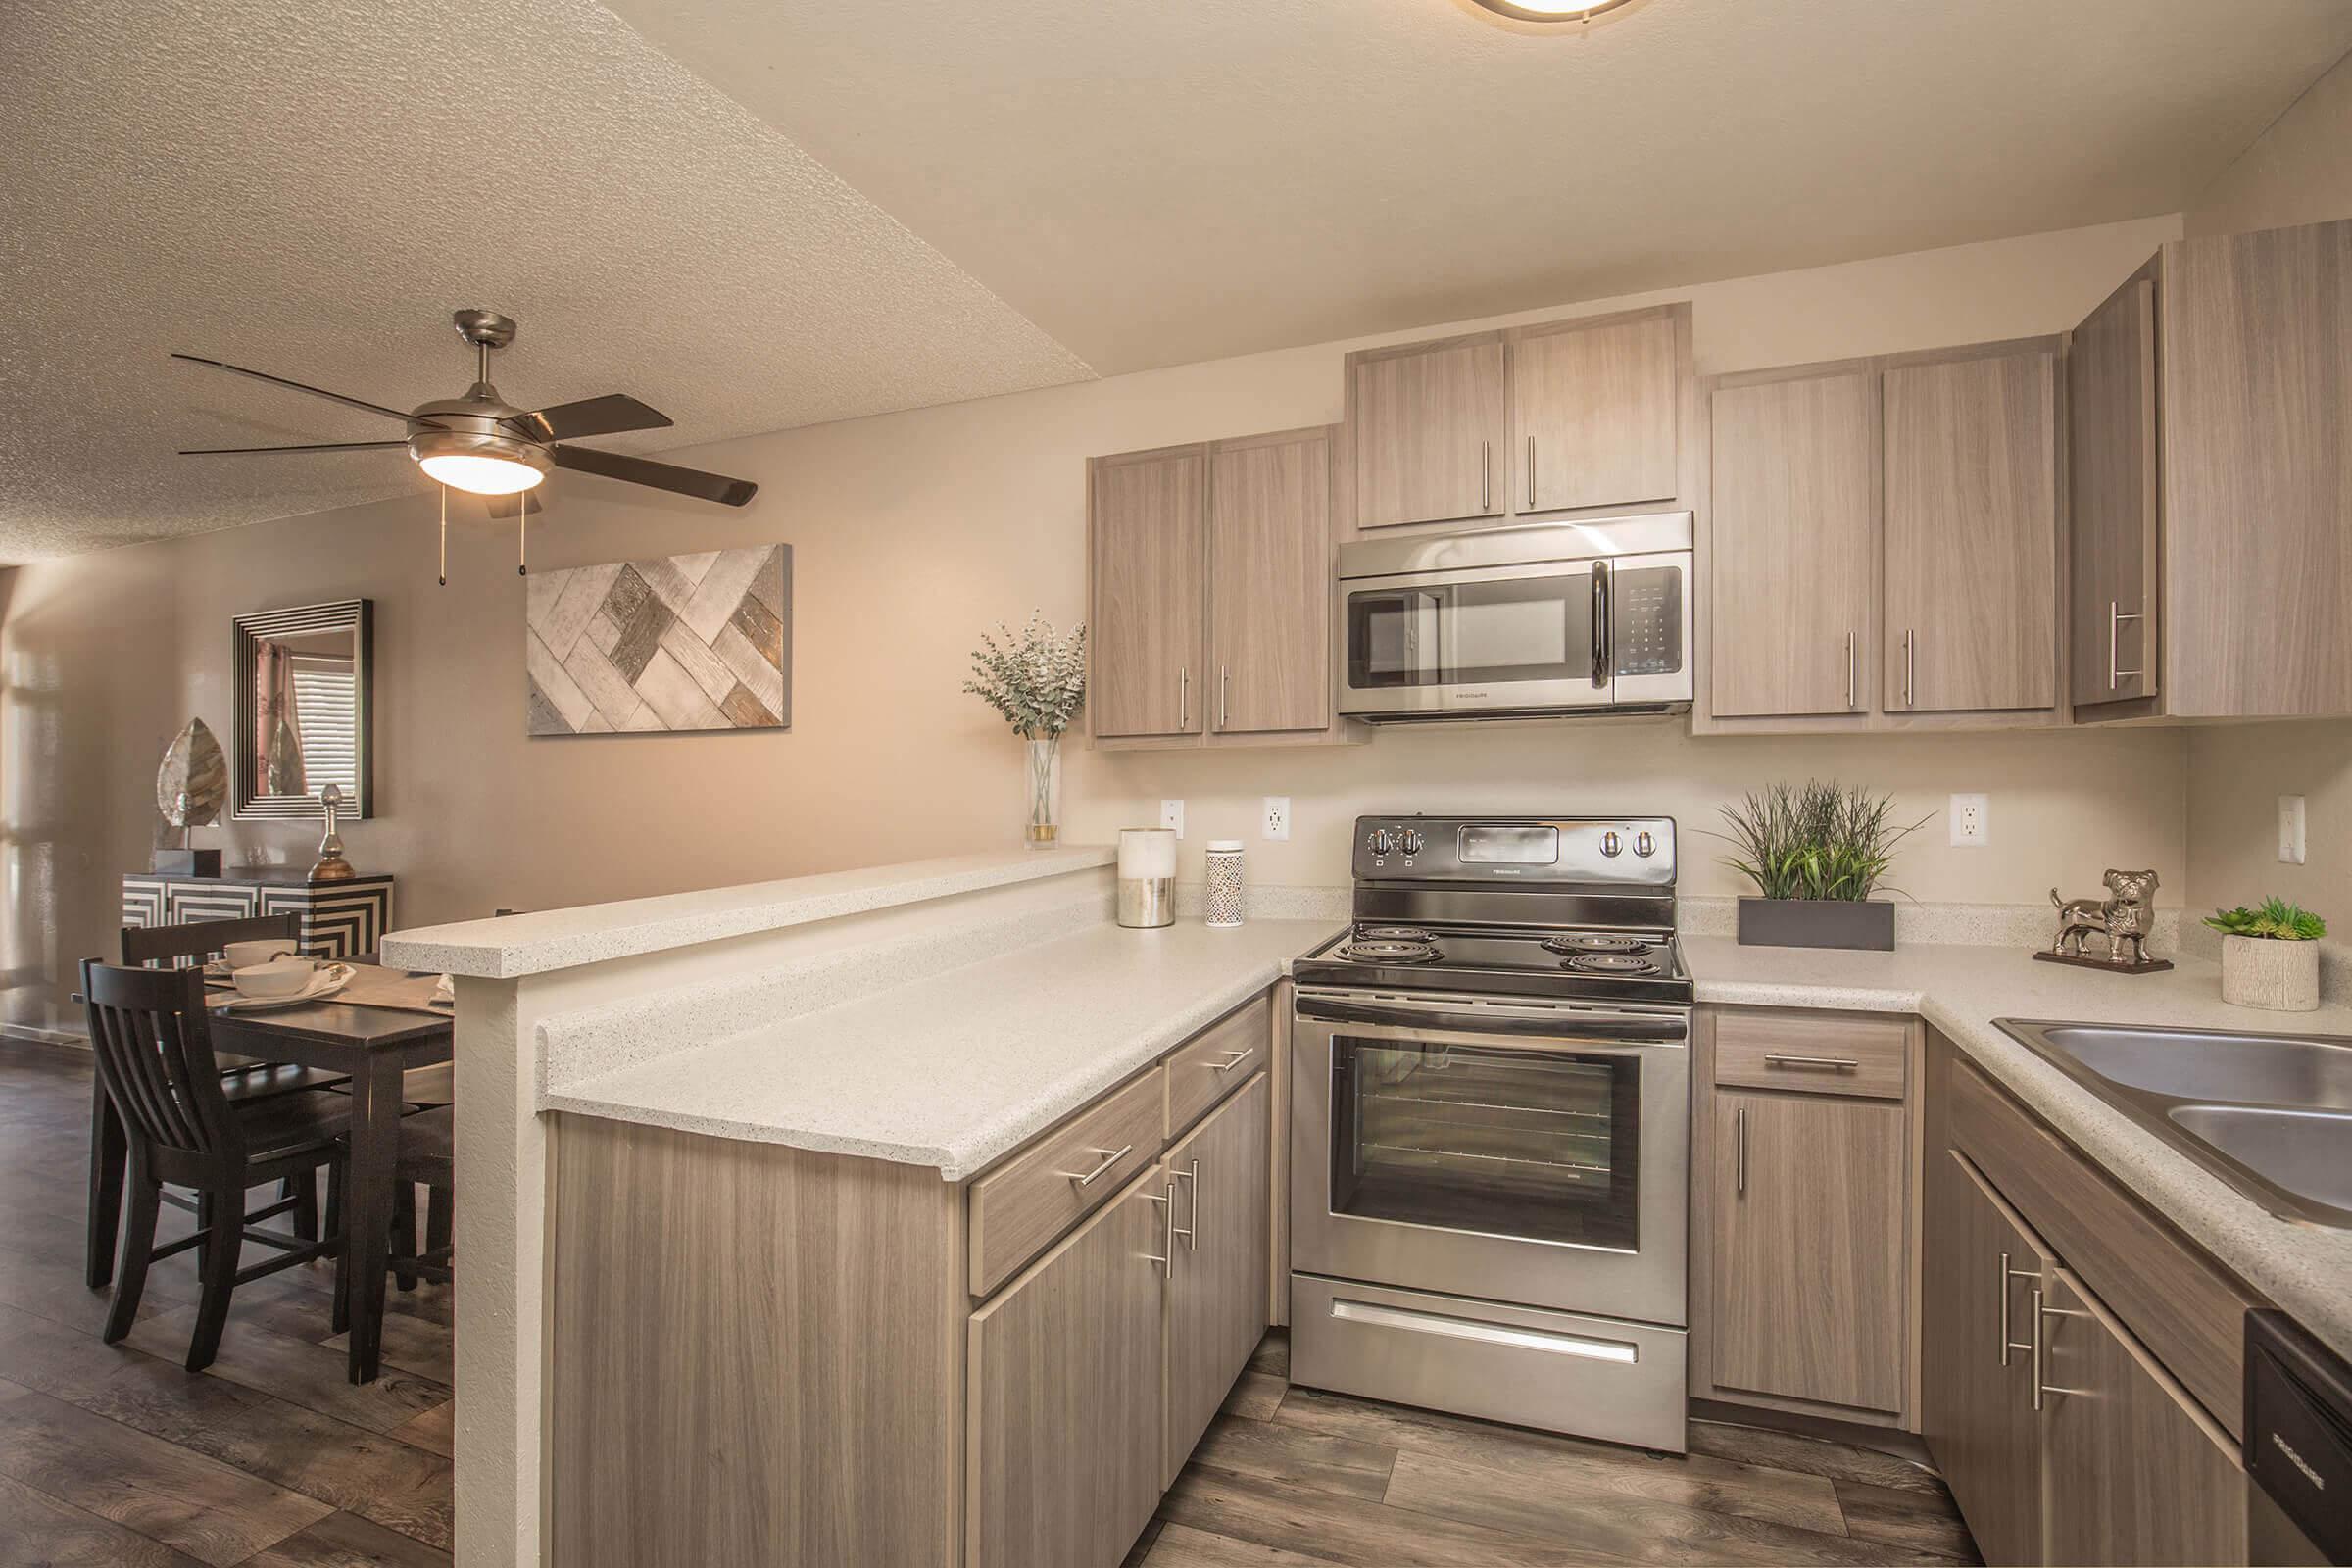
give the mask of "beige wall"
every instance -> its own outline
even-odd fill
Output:
[[[2352,935],[2352,720],[2204,728],[2188,731],[2189,900],[2196,910],[2248,902],[2273,894],[2296,900],[2333,918],[2335,936]],[[2352,55],[2316,83],[2206,190],[2183,219],[2189,234],[2224,233],[2352,217]],[[2298,867],[2278,862],[2276,832],[2278,796],[2305,795],[2308,860]]]
[[[379,817],[345,830],[354,862],[401,876],[399,921],[419,923],[817,870],[1006,843],[1018,811],[1017,750],[990,712],[957,689],[978,631],[1037,607],[1065,624],[1083,612],[1084,456],[1338,419],[1343,342],[739,440],[681,457],[759,479],[760,498],[739,514],[562,476],[532,551],[541,567],[782,540],[795,547],[794,724],[790,733],[526,740],[513,528],[471,524],[453,543],[451,586],[434,586],[432,495],[21,568],[5,613],[6,929],[13,1016],[37,1015],[74,958],[112,950],[117,874],[142,864],[153,833],[152,773],[164,745],[192,712],[227,734],[229,616],[244,610],[361,595],[376,600]],[[1992,847],[1951,851],[1936,820],[1900,861],[1898,881],[1925,900],[2029,901],[2055,884],[2089,889],[2107,863],[2184,865],[2181,736],[2169,732],[1837,741],[1691,740],[1673,722],[1392,731],[1341,752],[1070,757],[1067,820],[1078,838],[1152,817],[1163,794],[1191,802],[1185,877],[1196,878],[1204,838],[1248,832],[1260,794],[1291,796],[1297,835],[1288,846],[1250,841],[1252,877],[1267,884],[1345,881],[1344,823],[1358,810],[1471,808],[1670,810],[1694,827],[1751,783],[1817,773],[1893,789],[1914,815],[1937,810],[1953,789],[1992,793]],[[1690,297],[1702,372],[2063,330],[2180,226],[2158,219],[1600,301],[1577,311]],[[315,828],[230,823],[231,857],[308,860]],[[1694,843],[1688,886],[1711,894],[1734,886]]]

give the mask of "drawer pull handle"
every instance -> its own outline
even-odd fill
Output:
[[[1767,1053],[1762,1058],[1769,1067],[1818,1068],[1836,1071],[1856,1071],[1860,1064],[1858,1059],[1772,1053]]]
[[[1223,1054],[1227,1059],[1206,1064],[1210,1070],[1221,1073],[1231,1070],[1251,1057],[1254,1053],[1250,1050],[1228,1051]]]
[[[1131,1144],[1112,1151],[1096,1148],[1089,1151],[1102,1157],[1102,1162],[1088,1173],[1059,1172],[1067,1179],[1084,1189],[1105,1174],[1133,1151]]]

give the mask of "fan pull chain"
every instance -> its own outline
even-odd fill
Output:
[[[439,566],[439,586],[447,586],[447,565],[446,557],[447,537],[448,486],[438,486],[440,493]]]
[[[529,490],[518,492],[521,507],[518,515],[518,575],[527,575],[527,522],[529,507]]]

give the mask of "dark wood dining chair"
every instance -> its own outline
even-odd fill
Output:
[[[185,1367],[199,1372],[216,1357],[234,1287],[339,1250],[340,1236],[312,1240],[259,1228],[262,1221],[295,1209],[294,1198],[246,1211],[247,1191],[256,1185],[313,1176],[322,1164],[330,1170],[330,1196],[338,1187],[343,1152],[336,1136],[349,1125],[348,1101],[327,1093],[279,1094],[241,1102],[228,1098],[212,1045],[200,970],[115,967],[84,959],[81,976],[97,1076],[126,1129],[130,1165],[122,1263],[103,1339],[119,1343],[133,1325],[150,1263],[201,1244],[202,1294]],[[166,1182],[194,1188],[203,1200],[203,1223],[194,1235],[158,1247],[154,1235]],[[238,1266],[246,1241],[277,1248],[282,1255],[248,1267]]]
[[[454,1281],[453,1242],[454,1200],[454,1103],[431,1107],[405,1117],[400,1124],[400,1146],[396,1160],[392,1249],[386,1268],[404,1290],[413,1290],[419,1278],[445,1284]],[[337,1333],[350,1328],[351,1283],[338,1269],[333,1327]],[[415,1195],[416,1186],[428,1188],[423,1245],[418,1247]],[[362,1298],[374,1304],[370,1309],[381,1311],[381,1294],[371,1292]]]

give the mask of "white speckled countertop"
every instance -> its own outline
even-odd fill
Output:
[[[1098,846],[1032,852],[1001,852],[917,861],[401,931],[387,936],[380,947],[384,963],[411,969],[501,980],[814,922],[1108,865],[1116,858],[1112,848]]]
[[[1342,927],[1338,922],[1273,920],[1216,931],[1191,921],[1148,932],[1103,925],[598,1077],[548,1092],[545,1107],[738,1139],[938,1167],[947,1181],[959,1181],[1118,1083],[1281,976],[1289,959],[1324,943]]]
[[[1702,1003],[1920,1013],[2045,1120],[2258,1291],[2347,1355],[2352,1355],[2352,1233],[2276,1217],[1993,1026],[1995,1017],[2153,1024],[2260,1033],[2352,1035],[2352,1006],[2333,1004],[2306,1014],[2266,1012],[2227,1005],[2220,1000],[2218,964],[2180,956],[2174,971],[2142,976],[2111,975],[2035,961],[2021,948],[1912,946],[1886,954],[1743,947],[1724,937],[1686,938],[1685,953]]]

